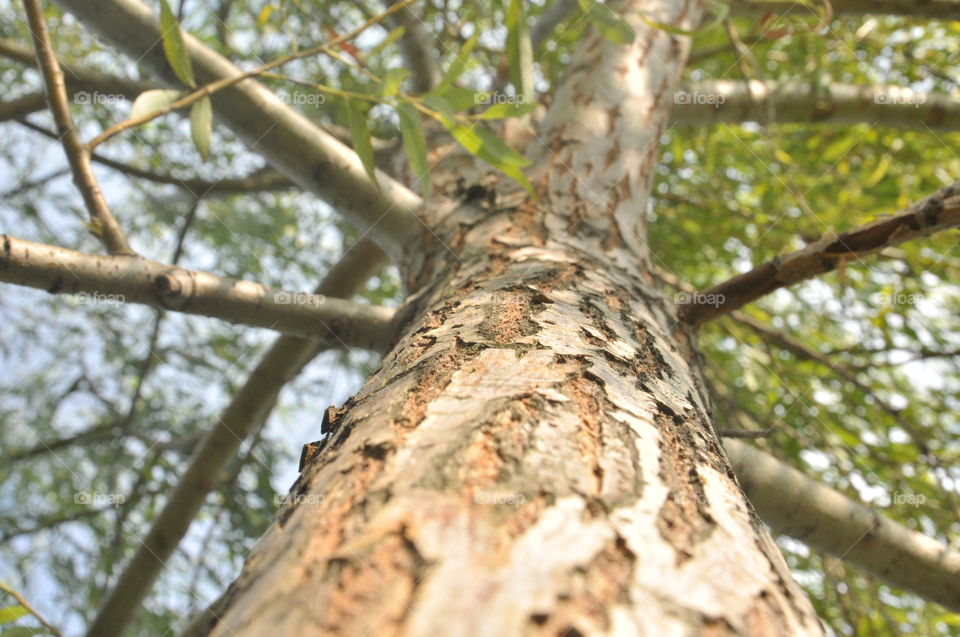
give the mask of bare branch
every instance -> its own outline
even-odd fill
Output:
[[[800,80],[782,83],[756,80],[706,80],[686,86],[675,94],[671,117],[673,122],[680,125],[703,126],[750,121],[767,122],[771,113],[775,122],[802,122],[844,124],[866,123],[926,130],[957,130],[960,126],[960,100],[943,94],[917,92],[905,87],[893,86],[865,86],[841,84],[818,86]]]
[[[160,513],[104,601],[87,633],[88,637],[121,634],[188,529],[210,492],[217,486],[218,477],[236,454],[241,444],[268,417],[282,388],[309,362],[326,347],[322,343],[282,335],[273,344],[198,444],[187,467]],[[362,241],[350,249],[314,291],[317,295],[350,297],[384,261],[384,255],[372,242]]]
[[[922,1],[910,0],[831,0],[832,9],[835,15],[889,14],[938,19],[956,19],[960,14],[960,0],[926,0]],[[731,0],[731,13],[738,15],[762,15],[770,12],[777,13],[804,14],[813,10],[802,3],[786,1]]]
[[[730,317],[745,325],[769,342],[800,357],[820,364],[845,381],[850,383],[868,397],[902,429],[909,435],[911,440],[927,462],[952,512],[960,520],[960,505],[957,501],[957,497],[950,487],[950,477],[940,457],[931,448],[927,441],[929,436],[905,415],[903,410],[894,408],[891,404],[880,396],[877,391],[859,378],[856,371],[831,359],[829,356],[818,351],[795,338],[741,312],[733,311]]]
[[[109,209],[93,173],[88,151],[84,147],[74,126],[70,112],[62,71],[53,51],[42,9],[38,0],[24,0],[25,7],[39,65],[44,78],[51,110],[77,187],[80,191],[91,217],[91,230],[101,241],[109,253],[115,255],[134,255],[123,231]]]
[[[47,105],[46,96],[42,93],[31,93],[14,99],[8,102],[0,102],[0,123],[21,118],[32,113],[43,110]]]
[[[834,15],[892,14],[934,19],[956,19],[960,14],[960,0],[930,0],[919,2],[912,0],[832,0],[830,4]],[[731,15],[754,15],[759,16],[769,13],[797,16],[810,15],[814,13],[813,7],[789,0],[775,1],[733,0],[729,3]],[[578,4],[577,0],[554,0],[543,12],[536,23],[531,28],[531,38],[534,50],[538,50],[553,33],[557,26],[573,12]]]
[[[302,187],[321,197],[362,231],[369,231],[377,243],[394,258],[422,242],[422,226],[414,213],[422,202],[417,195],[385,174],[378,174],[378,184],[373,183],[356,154],[254,80],[246,79],[218,92],[212,99],[219,119],[285,175]],[[113,44],[175,88],[181,86],[171,72],[162,51],[156,44],[160,39],[159,24],[153,10],[138,0],[103,0],[94,4],[84,0],[56,0]],[[185,44],[199,82],[208,83],[229,80],[244,74],[232,63],[188,34],[184,34]]]
[[[166,265],[140,257],[123,255],[111,256],[90,255],[62,248],[39,244],[0,234],[2,249],[0,256],[0,281],[42,289],[52,293],[83,294],[92,301],[137,303],[157,308],[221,319],[233,323],[277,330],[284,333],[318,339],[328,345],[339,345],[384,351],[393,341],[392,319],[394,311],[388,308],[358,304],[333,298],[274,290],[253,282],[224,279],[212,274]]]
[[[960,225],[960,182],[957,182],[892,216],[881,217],[870,223],[839,234],[829,233],[801,249],[775,258],[731,279],[703,291],[688,295],[685,301],[678,304],[681,319],[695,327],[735,310],[776,290],[811,278],[845,264],[851,260],[872,254],[884,248],[927,236]]]
[[[56,637],[62,637],[62,633],[57,629],[46,621],[43,616],[38,613],[26,600],[20,593],[0,581],[0,589],[11,596],[49,632]]]
[[[724,444],[741,485],[765,522],[778,532],[800,540],[814,548],[834,555],[892,584],[956,611],[960,609],[960,553],[929,537],[911,530],[877,513],[871,509],[812,479],[781,461],[745,443],[727,439]]]

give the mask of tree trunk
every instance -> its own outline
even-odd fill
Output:
[[[210,635],[465,635],[821,635],[819,621],[737,483],[714,429],[695,348],[677,322],[674,304],[657,292],[642,222],[658,141],[687,50],[686,40],[646,26],[636,7],[657,20],[688,28],[701,17],[693,1],[631,2],[623,12],[638,34],[632,46],[612,45],[594,34],[585,38],[537,138],[536,199],[505,184],[470,202],[435,197],[423,212],[430,248],[409,253],[401,268],[412,296],[407,327],[376,373],[341,410],[327,410],[325,441],[311,453],[275,524],[253,550],[241,575],[194,629]]]

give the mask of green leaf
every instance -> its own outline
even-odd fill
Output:
[[[471,153],[522,185],[528,192],[533,193],[532,186],[522,172],[522,168],[530,165],[531,161],[511,148],[492,132],[480,125],[467,126],[441,120],[458,142]]]
[[[343,104],[345,108],[353,147],[359,156],[364,167],[371,178],[376,184],[376,172],[371,135],[367,122],[366,114],[360,110],[355,102],[349,99],[344,99]]]
[[[410,74],[410,70],[403,68],[395,68],[387,71],[383,78],[381,86],[381,95],[387,97],[391,97],[398,94],[402,84]]]
[[[450,87],[461,76],[465,69],[470,56],[479,38],[480,34],[479,29],[464,45],[451,64],[444,76],[437,90],[444,89]]]
[[[132,105],[130,115],[131,118],[137,118],[168,106],[184,95],[183,92],[179,91],[162,89],[155,89],[146,91],[137,96]]]
[[[534,97],[533,74],[533,53],[527,21],[522,0],[510,0],[506,18],[506,26],[508,30],[507,41],[507,49],[510,79],[518,94],[528,101],[532,102]]]
[[[12,622],[28,613],[27,609],[19,604],[15,606],[9,606],[0,608],[0,624]]]
[[[34,627],[16,626],[7,628],[0,632],[0,637],[32,637],[36,635],[52,635],[46,628]]]
[[[437,99],[441,100],[443,104],[436,110],[445,109],[454,113],[471,109],[475,106],[483,102],[484,96],[467,88],[456,86],[449,86],[440,88],[423,95],[423,101],[429,105],[431,101],[436,104],[442,104]]]
[[[163,47],[166,58],[177,77],[186,85],[191,88],[196,88],[196,82],[192,67],[182,35],[179,23],[170,8],[167,0],[161,0],[161,17],[160,22]]]
[[[440,115],[436,118],[449,129],[453,124],[456,118],[456,111],[451,106],[449,102],[443,97],[434,93],[424,94],[422,99],[422,103]]]
[[[421,118],[415,107],[406,102],[401,102],[396,107],[399,118],[404,148],[409,161],[419,180],[423,199],[429,198],[429,188],[427,148],[421,125]]]
[[[500,103],[490,107],[480,114],[480,119],[489,120],[523,116],[531,112],[536,109],[536,104],[532,103]]]
[[[202,159],[206,161],[210,155],[213,114],[211,99],[206,95],[192,105],[190,113],[191,135],[195,145]]]
[[[632,28],[620,17],[604,4],[589,0],[579,0],[580,6],[591,23],[604,38],[616,44],[631,44],[635,38],[635,34]]]

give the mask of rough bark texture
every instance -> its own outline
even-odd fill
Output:
[[[686,51],[686,42],[646,28],[634,12],[625,13],[639,34],[633,46],[617,47],[595,36],[586,38],[545,123],[534,200],[504,184],[468,202],[436,197],[422,214],[435,239],[431,248],[408,254],[402,270],[413,298],[403,311],[410,319],[400,341],[357,395],[322,419],[325,438],[308,453],[303,471],[273,526],[253,550],[240,577],[192,631],[214,635],[695,635],[820,635],[818,620],[738,486],[712,424],[696,354],[670,303],[659,295],[649,274],[642,219],[656,144]],[[631,3],[665,22],[694,25],[699,17],[691,2]]]

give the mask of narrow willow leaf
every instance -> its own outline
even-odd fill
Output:
[[[343,99],[346,110],[353,148],[358,155],[366,171],[376,184],[376,172],[371,135],[367,122],[366,114],[360,110],[355,102],[349,99]]]
[[[16,626],[7,628],[0,632],[0,637],[32,637],[36,635],[52,635],[49,631],[44,628],[37,627]]]
[[[180,91],[160,89],[146,91],[137,96],[132,105],[130,115],[131,118],[137,118],[168,106],[181,97],[184,94]]]
[[[508,30],[507,41],[507,48],[510,79],[518,95],[522,96],[526,101],[532,102],[534,97],[533,76],[533,53],[527,21],[522,0],[511,0],[507,14],[506,25]]]
[[[479,125],[465,126],[456,123],[441,120],[458,142],[469,152],[519,183],[529,192],[533,192],[531,185],[523,173],[522,168],[530,165],[531,161],[511,148],[491,131]]]
[[[403,68],[395,68],[387,71],[383,78],[381,86],[381,95],[387,97],[391,97],[398,94],[402,84],[410,74],[410,70]]]
[[[480,32],[478,30],[465,44],[452,63],[445,74],[440,84],[440,89],[450,87],[461,76],[465,69],[470,56],[480,36]]]
[[[437,113],[436,119],[442,123],[446,128],[450,129],[454,124],[456,116],[456,112],[445,98],[435,93],[431,93],[423,96],[422,103]]]
[[[182,35],[179,23],[170,8],[167,0],[161,0],[161,28],[163,49],[167,60],[179,80],[191,88],[196,88],[196,82],[192,67]]]
[[[421,124],[421,118],[415,107],[403,101],[396,106],[399,119],[404,148],[408,159],[419,180],[421,193],[425,200],[429,196],[429,186],[427,148]]]
[[[190,115],[191,135],[195,145],[202,159],[206,161],[210,155],[213,114],[211,99],[207,96],[194,103],[191,108]]]
[[[484,112],[480,114],[480,119],[490,120],[515,117],[519,117],[528,114],[537,108],[535,103],[500,103],[487,108]]]
[[[591,23],[604,38],[616,44],[631,44],[635,38],[635,34],[632,28],[606,5],[590,0],[579,0],[580,6]]]
[[[0,624],[12,622],[27,614],[28,612],[26,608],[17,604],[16,606],[9,606],[0,608]]]
[[[444,107],[455,113],[470,109],[482,103],[485,98],[485,95],[463,87],[455,86],[446,86],[434,90],[424,95],[423,98],[424,102],[429,104],[432,99],[436,104],[436,97],[443,101]]]

